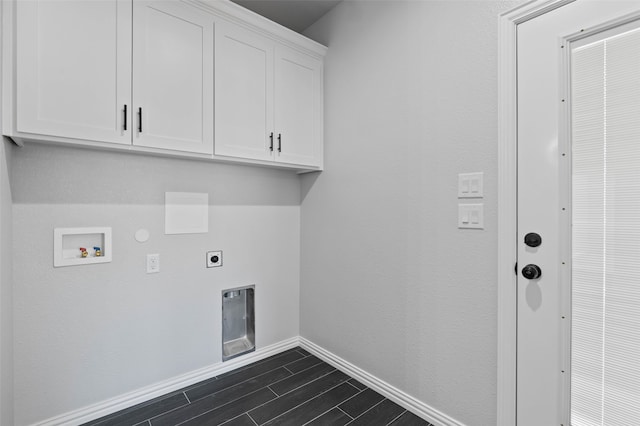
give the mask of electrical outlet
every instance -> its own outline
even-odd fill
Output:
[[[206,256],[207,268],[218,267],[222,266],[222,251],[210,251],[205,254],[207,255]]]
[[[160,269],[160,259],[159,254],[147,254],[146,265],[146,272],[149,273],[158,273]]]

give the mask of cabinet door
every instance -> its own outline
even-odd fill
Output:
[[[124,106],[131,107],[131,1],[111,0],[83,1],[58,1],[32,0],[16,2],[16,128],[19,132],[95,141],[130,144],[130,132],[124,130]]]
[[[228,156],[261,160],[272,160],[271,140],[270,135],[273,130],[273,43],[266,39],[250,31],[225,22],[217,22],[216,28],[215,95],[215,155]]]
[[[276,50],[275,69],[275,128],[281,139],[276,143],[276,160],[288,163],[322,167],[322,62],[316,59],[283,46],[278,46]]]
[[[213,57],[214,25],[211,17],[188,6],[174,1],[149,1],[135,0],[133,4],[133,24],[134,30],[133,65],[134,145],[208,154],[212,154],[213,144]]]

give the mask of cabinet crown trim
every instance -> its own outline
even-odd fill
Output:
[[[269,38],[294,49],[299,50],[309,55],[318,57],[320,59],[326,55],[327,47],[307,37],[270,20],[228,0],[182,0],[184,2],[201,9],[213,15],[257,32]]]

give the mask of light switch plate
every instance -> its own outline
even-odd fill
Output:
[[[458,198],[483,198],[483,172],[477,172],[475,173],[462,173],[458,175]]]
[[[463,229],[484,229],[483,206],[482,202],[477,204],[458,204],[458,228]]]

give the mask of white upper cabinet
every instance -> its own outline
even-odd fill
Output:
[[[133,136],[133,145],[200,153],[213,154],[213,94],[214,24],[211,16],[177,2],[134,0],[133,5],[133,110],[135,126]]]
[[[303,171],[322,170],[323,148],[323,59],[327,48],[226,0],[1,0],[3,9],[2,98],[2,132],[17,142],[34,141],[169,155],[239,163],[275,166]]]
[[[294,164],[318,169],[322,167],[322,104],[322,61],[318,58],[286,46],[239,26],[229,23],[218,23],[216,28],[215,117],[215,155]]]
[[[273,43],[254,32],[226,22],[218,22],[216,27],[215,96],[215,155],[227,156],[259,160],[272,160],[271,146],[273,123]]]
[[[131,0],[62,1],[30,0],[17,2],[16,75],[16,131],[39,138],[50,136],[208,154],[213,153],[213,59],[214,21],[211,16],[179,2]]]
[[[275,151],[276,161],[315,166],[320,166],[323,154],[322,125],[323,102],[322,97],[322,61],[283,46],[277,46],[275,62],[275,112],[274,127],[277,132],[277,142]]]
[[[131,2],[116,0],[86,1],[31,1],[16,2],[17,23],[16,28],[16,128],[18,132],[124,144],[131,144],[130,133],[124,130],[125,104],[130,106],[131,90]]]

